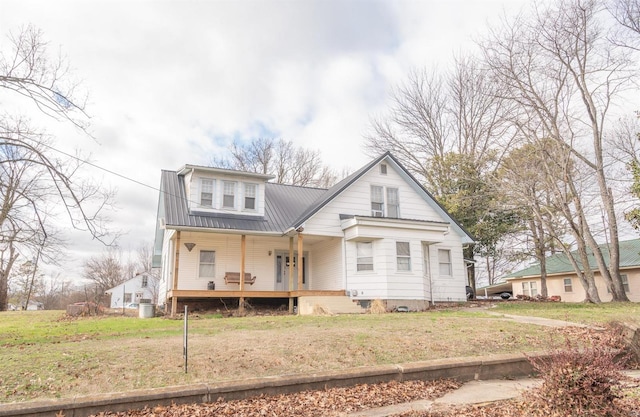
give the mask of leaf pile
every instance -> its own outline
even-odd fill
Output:
[[[532,409],[532,405],[522,400],[509,400],[496,402],[489,404],[458,406],[451,406],[424,411],[411,411],[391,416],[392,417],[575,417],[580,415],[570,412],[566,414],[550,413],[549,410],[536,409]],[[634,397],[628,397],[614,400],[621,415],[632,417],[640,417],[640,398]]]
[[[264,396],[243,400],[226,401],[220,400],[214,403],[162,406],[127,412],[106,412],[95,415],[98,417],[162,417],[195,416],[201,417],[224,416],[262,417],[267,416],[281,417],[294,416],[335,416],[367,409],[380,407],[423,399],[435,399],[460,386],[457,382],[449,380],[440,381],[410,381],[400,382],[394,381],[376,384],[362,384],[351,387],[333,388],[320,391],[305,391],[293,394],[285,394],[273,396]]]

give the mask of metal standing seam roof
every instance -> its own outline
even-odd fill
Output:
[[[217,213],[189,211],[188,202],[185,192],[184,178],[175,171],[162,170],[161,191],[164,197],[165,217],[165,225],[177,227],[209,228],[227,230],[240,230],[262,232],[283,233],[292,225],[294,220],[321,195],[325,193],[325,189],[284,185],[265,182],[265,216],[251,216],[228,213]]]
[[[401,169],[404,174],[435,204],[448,219],[473,241],[472,237],[402,165],[390,152],[386,152],[328,189],[304,187],[279,184],[267,182],[265,189],[265,217],[240,215],[228,213],[189,212],[185,193],[184,178],[175,171],[162,170],[161,190],[164,194],[165,210],[165,225],[180,227],[193,227],[282,233],[291,228],[297,228],[382,160],[388,158]]]
[[[633,239],[635,240],[619,241],[620,255],[620,268],[636,267],[640,265],[640,239]],[[565,253],[551,255],[546,258],[546,263],[547,274],[574,273],[574,269],[569,259]],[[539,276],[541,272],[539,263],[523,269],[504,276],[505,279],[533,276]],[[598,246],[602,252],[605,259],[605,264],[609,264],[609,244],[603,244]],[[589,252],[588,256],[590,269],[597,270],[598,268],[593,252]],[[571,251],[572,255],[580,267],[584,270],[577,251]]]

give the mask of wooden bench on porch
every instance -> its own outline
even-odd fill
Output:
[[[240,273],[238,272],[226,272],[224,278],[225,284],[240,284]],[[255,276],[251,277],[251,273],[247,272],[245,272],[244,277],[244,283],[247,284],[251,285],[255,282],[256,278]]]

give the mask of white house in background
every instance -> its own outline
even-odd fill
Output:
[[[318,306],[335,313],[363,311],[373,299],[383,300],[389,309],[400,306],[415,310],[423,309],[433,302],[465,301],[467,278],[462,245],[473,243],[471,237],[390,153],[386,152],[328,190],[271,183],[272,176],[216,168],[187,165],[176,171],[162,171],[157,228],[154,252],[154,267],[162,267],[158,304],[166,303],[173,315],[178,311],[178,304],[193,304],[222,299],[237,299],[242,310],[245,298],[274,298],[289,299],[290,312],[296,303],[298,314],[309,314]]]
[[[146,302],[155,304],[157,302],[158,288],[158,280],[146,272],[138,274],[132,278],[106,291],[111,297],[110,308],[121,308],[131,303],[137,303]]]

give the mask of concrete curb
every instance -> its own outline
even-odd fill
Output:
[[[162,405],[214,402],[219,399],[230,400],[244,399],[261,395],[287,394],[308,390],[320,390],[328,388],[342,387],[365,383],[376,383],[392,381],[454,379],[463,382],[480,379],[512,378],[525,376],[532,373],[532,368],[524,354],[508,354],[474,358],[443,359],[413,363],[355,368],[342,371],[323,372],[306,375],[287,375],[217,383],[208,383],[141,390],[122,393],[111,393],[66,399],[0,404],[0,417],[17,416],[54,417],[61,412],[67,417],[84,417],[106,411],[118,412]]]

